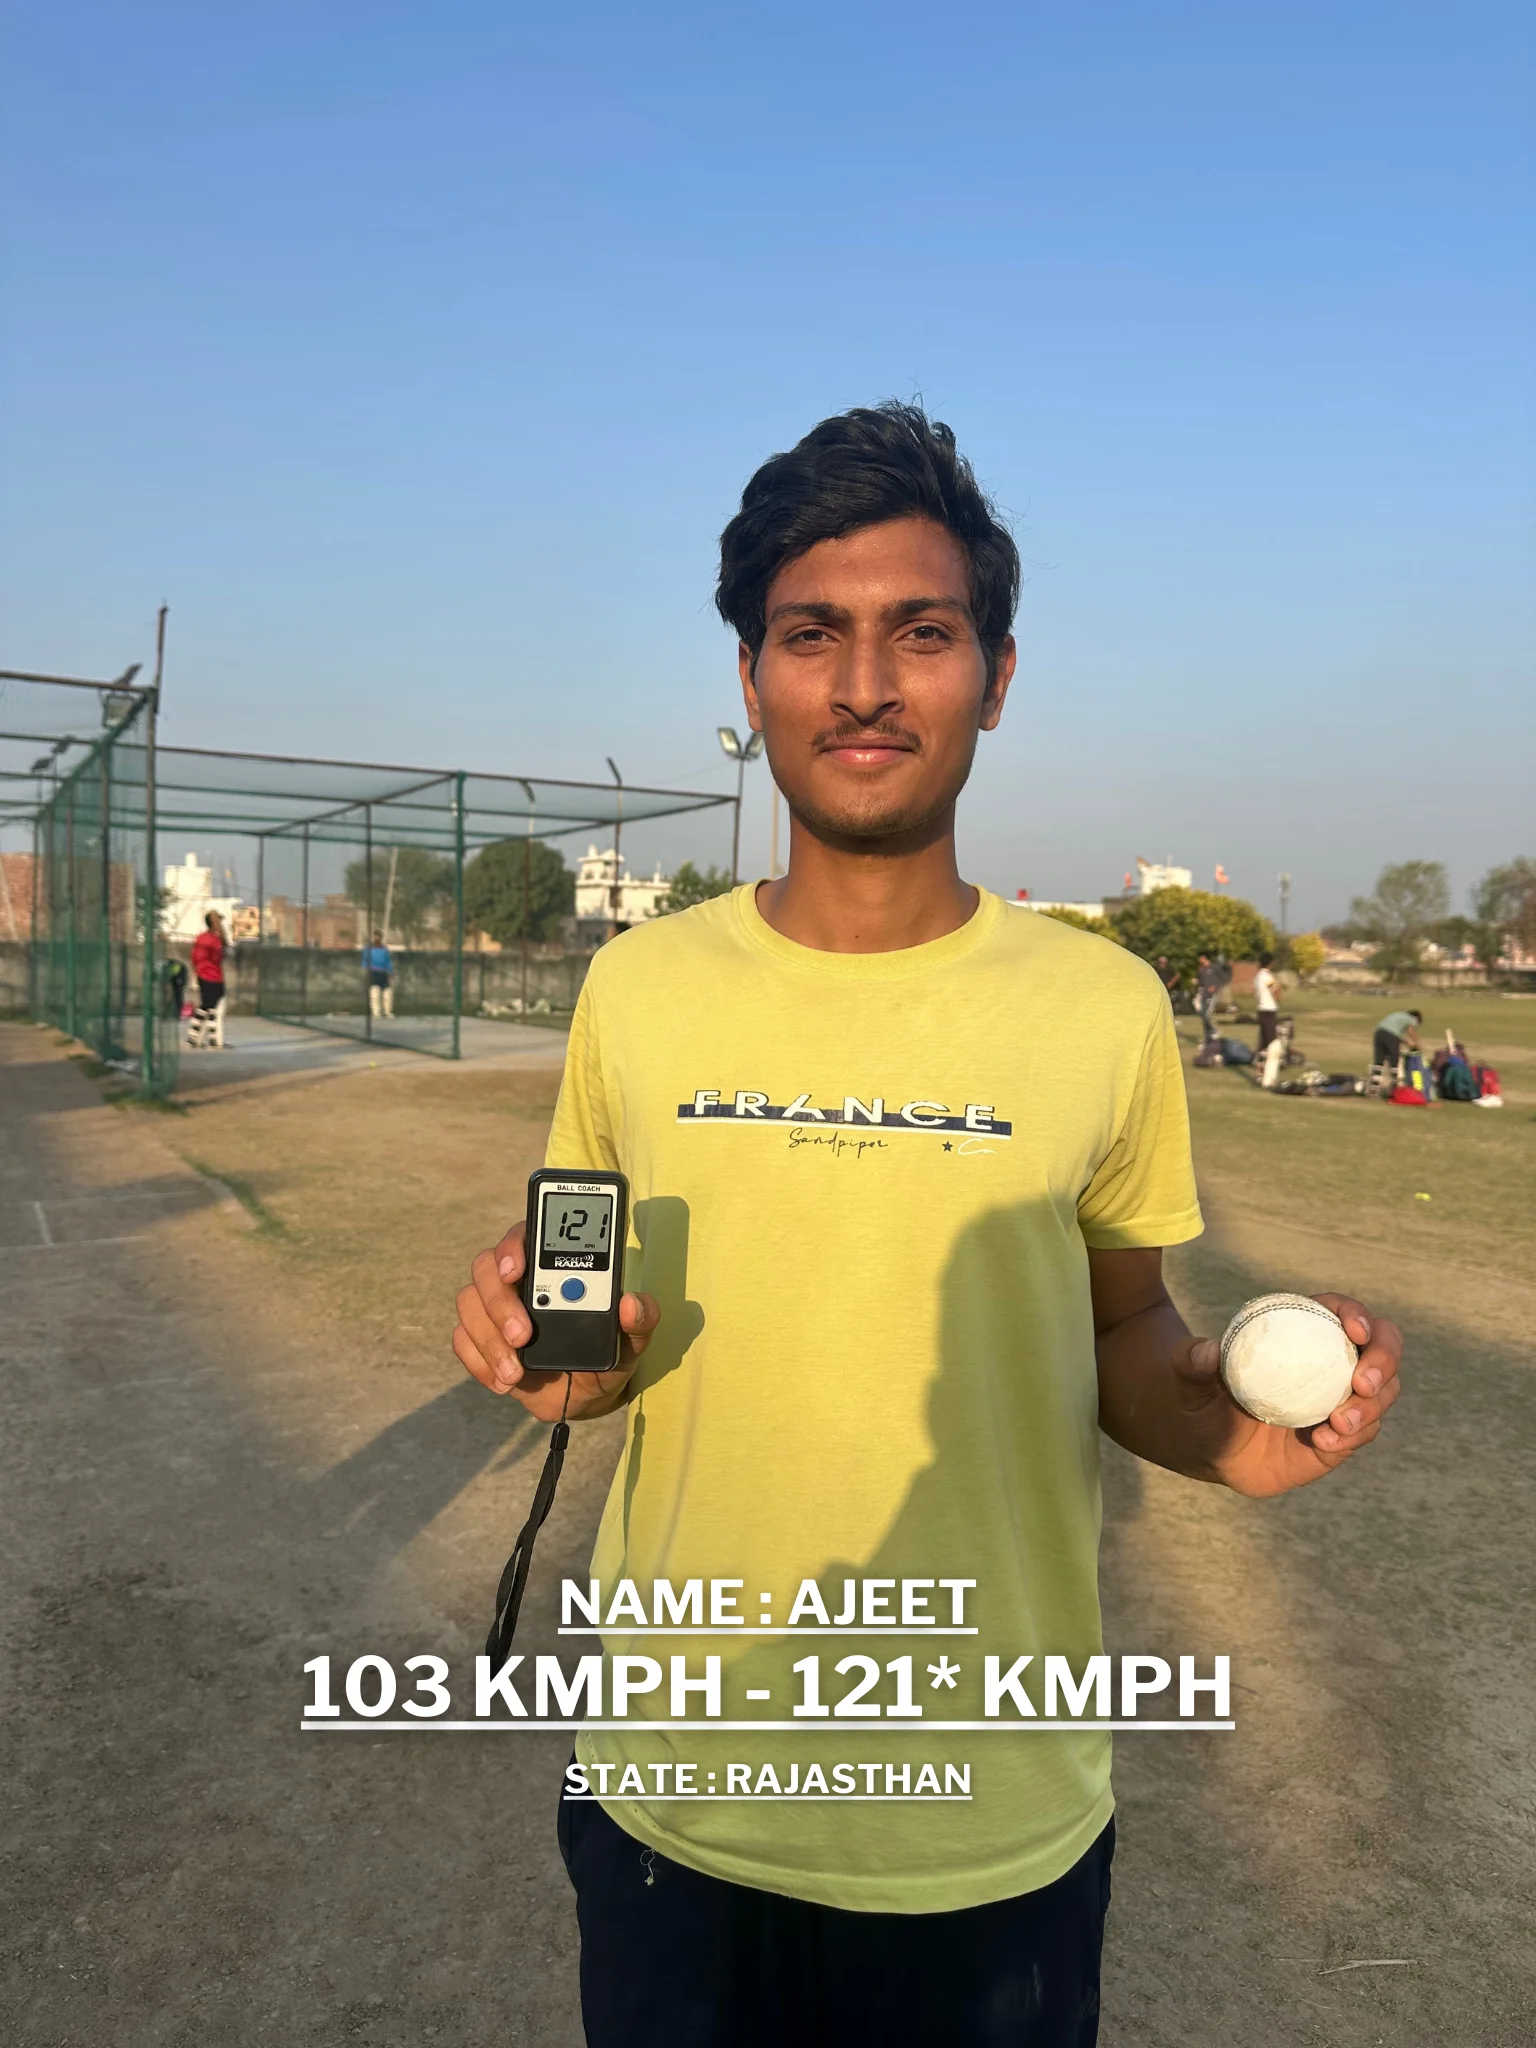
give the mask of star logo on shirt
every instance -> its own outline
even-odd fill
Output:
[[[943,1687],[954,1689],[961,1666],[957,1661],[952,1663],[946,1654],[942,1654],[938,1664],[931,1664],[926,1667],[932,1682],[932,1689]]]
[[[942,1149],[946,1152],[953,1152],[953,1143],[947,1140],[943,1142]]]

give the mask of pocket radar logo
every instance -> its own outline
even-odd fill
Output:
[[[831,1128],[937,1132],[1011,1139],[1012,1121],[998,1119],[994,1105],[968,1102],[956,1110],[936,1099],[915,1098],[896,1105],[878,1094],[865,1099],[849,1094],[837,1101],[818,1104],[808,1090],[785,1104],[774,1104],[766,1091],[699,1089],[690,1101],[678,1105],[677,1120],[679,1124],[816,1124]]]

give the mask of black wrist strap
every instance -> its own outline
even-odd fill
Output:
[[[561,1417],[552,1430],[549,1446],[527,1518],[517,1538],[497,1587],[495,1619],[485,1643],[485,1655],[489,1658],[493,1674],[501,1669],[509,1656],[532,1559],[535,1538],[551,1510],[569,1438],[569,1426],[565,1418],[571,1391],[571,1379],[568,1374]]]

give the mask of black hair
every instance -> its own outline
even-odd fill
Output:
[[[892,519],[921,515],[949,531],[966,557],[973,621],[991,673],[1011,628],[1019,597],[1021,571],[1017,548],[958,448],[950,426],[930,419],[919,405],[890,400],[875,407],[861,407],[820,421],[792,450],[769,457],[742,491],[741,508],[722,532],[716,604],[721,616],[748,648],[755,663],[766,636],[767,593],[776,573],[817,544]]]
[[[1273,953],[1269,951],[1260,952],[1258,964],[1262,967],[1269,967],[1273,961]]]
[[[1417,1021],[1421,1023],[1423,1020],[1423,1013],[1415,1009],[1407,1013]]]

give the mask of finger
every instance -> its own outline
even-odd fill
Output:
[[[509,1343],[504,1333],[491,1320],[475,1287],[464,1287],[456,1299],[460,1327],[480,1355],[499,1390],[506,1391],[523,1376],[517,1347]]]
[[[1318,1451],[1344,1455],[1363,1446],[1378,1434],[1387,1413],[1399,1397],[1400,1384],[1394,1375],[1373,1398],[1350,1398],[1310,1432],[1311,1445]]]
[[[650,1295],[632,1294],[622,1295],[620,1305],[620,1324],[626,1339],[626,1349],[631,1357],[637,1359],[644,1350],[661,1319],[660,1307]]]
[[[454,1329],[452,1340],[454,1352],[467,1372],[490,1391],[497,1394],[506,1394],[511,1387],[499,1379],[493,1367],[489,1365],[461,1323]]]
[[[1395,1402],[1400,1392],[1400,1382],[1394,1377],[1386,1382],[1378,1393],[1370,1396],[1350,1396],[1327,1417],[1327,1427],[1339,1440],[1352,1440],[1359,1436],[1371,1425],[1379,1426],[1386,1413]]]
[[[1371,1342],[1362,1349],[1356,1363],[1353,1384],[1357,1392],[1372,1394],[1388,1381],[1399,1376],[1403,1344],[1402,1335],[1396,1324],[1381,1318],[1375,1324]]]
[[[472,1279],[486,1315],[512,1347],[521,1349],[531,1334],[531,1323],[520,1296],[514,1288],[503,1281],[497,1269],[497,1253],[489,1251],[480,1254],[472,1264]]]
[[[1312,1297],[1338,1317],[1351,1341],[1361,1348],[1371,1341],[1375,1325],[1374,1320],[1362,1304],[1353,1298],[1335,1294],[1319,1294]]]
[[[520,1221],[513,1225],[495,1247],[492,1254],[500,1277],[510,1284],[521,1278],[524,1269],[526,1222]]]

